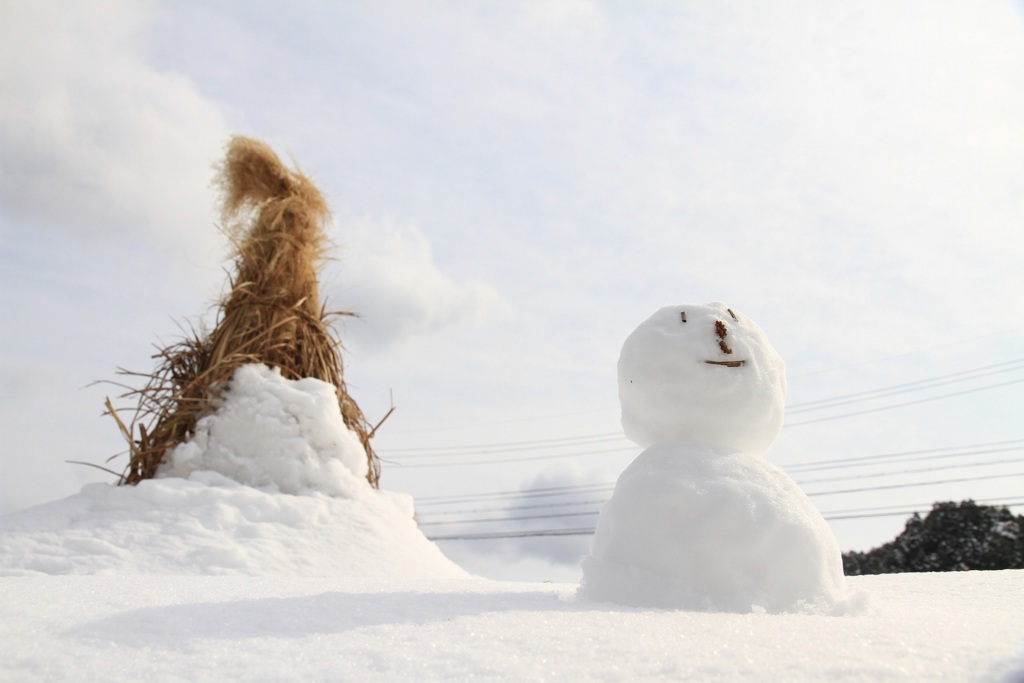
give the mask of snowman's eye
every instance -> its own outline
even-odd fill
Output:
[[[734,320],[738,321],[738,318],[734,312],[729,308],[727,308],[727,310],[730,315]]]
[[[680,311],[681,321],[681,322],[686,323],[687,319],[685,311]]]

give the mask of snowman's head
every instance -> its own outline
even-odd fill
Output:
[[[764,453],[776,439],[782,424],[786,391],[785,365],[755,322],[725,304],[717,303],[665,306],[644,322],[625,340],[617,367],[623,427],[627,437],[644,447],[663,442],[698,443],[753,453]]]

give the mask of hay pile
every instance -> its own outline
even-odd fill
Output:
[[[222,193],[222,226],[235,248],[235,267],[227,296],[220,301],[216,327],[207,335],[192,330],[187,338],[156,353],[157,368],[150,374],[125,372],[146,379],[146,385],[125,395],[138,401],[132,420],[126,425],[108,399],[107,410],[114,416],[130,447],[130,463],[120,475],[122,484],[132,484],[154,477],[166,453],[193,436],[198,419],[211,410],[218,395],[239,365],[259,362],[280,369],[283,376],[292,379],[312,377],[335,385],[344,423],[359,436],[368,457],[368,481],[376,488],[381,466],[370,444],[374,431],[347,390],[343,378],[340,342],[330,333],[330,318],[348,313],[327,313],[319,296],[317,275],[328,243],[324,228],[330,213],[322,195],[308,177],[286,168],[269,147],[259,141],[235,135],[231,141],[216,181]]]

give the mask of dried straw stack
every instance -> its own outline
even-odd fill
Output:
[[[283,376],[294,379],[312,377],[335,385],[344,422],[359,436],[367,454],[370,484],[378,486],[380,464],[369,442],[375,432],[347,391],[343,378],[340,342],[332,335],[329,324],[332,314],[325,310],[318,292],[318,271],[328,242],[323,228],[330,215],[322,194],[306,176],[287,168],[267,145],[247,137],[234,136],[216,182],[223,193],[222,224],[235,248],[235,269],[229,294],[219,303],[218,323],[209,335],[196,334],[157,352],[158,367],[152,374],[126,373],[147,378],[146,387],[126,394],[139,400],[132,422],[126,426],[108,400],[107,407],[130,445],[130,463],[121,476],[121,484],[134,484],[154,476],[166,452],[193,436],[198,419],[213,407],[217,395],[240,365],[260,362],[280,369]]]

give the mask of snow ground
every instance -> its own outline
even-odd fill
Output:
[[[241,485],[215,473],[195,473],[188,479],[162,478],[131,487],[91,485],[75,496],[0,518],[0,612],[0,681],[173,681],[402,680],[991,681],[1016,683],[1024,678],[1024,571],[900,575],[849,578],[850,601],[859,607],[843,617],[814,614],[717,613],[634,608],[576,599],[576,584],[509,583],[471,577],[441,555],[416,528],[402,495],[379,492],[342,500],[317,493],[290,495]]]
[[[638,609],[574,600],[575,585],[511,583],[477,579],[433,580],[214,576],[30,576],[0,578],[0,679],[5,681],[80,680],[130,681],[449,680],[931,681],[1024,681],[1021,642],[1024,632],[1024,571],[856,577],[849,582],[868,602],[860,614],[849,616],[734,614]]]
[[[298,496],[243,485],[211,472],[194,472],[189,479],[165,477],[130,487],[91,485],[75,496],[0,517],[0,681],[150,681],[429,680],[956,681],[1024,682],[1024,570],[852,577],[847,582],[853,610],[841,617],[816,614],[719,613],[636,608],[576,599],[576,584],[501,582],[472,577],[445,558],[416,528],[406,496],[368,490],[348,500],[311,492]]]
[[[842,617],[804,611],[770,615],[758,608],[740,614],[627,607],[577,598],[577,584],[507,583],[472,577],[427,540],[415,522],[412,497],[374,489],[345,467],[362,463],[338,453],[345,440],[321,429],[315,383],[292,383],[260,373],[249,402],[259,413],[237,421],[226,408],[207,418],[204,448],[184,453],[182,476],[162,476],[129,488],[93,483],[74,496],[0,517],[0,681],[220,681],[647,681],[964,681],[1024,683],[1024,570],[850,578]],[[275,453],[297,439],[312,446],[282,464]],[[253,446],[249,424],[260,423],[258,443]],[[663,542],[657,534],[646,545]]]

